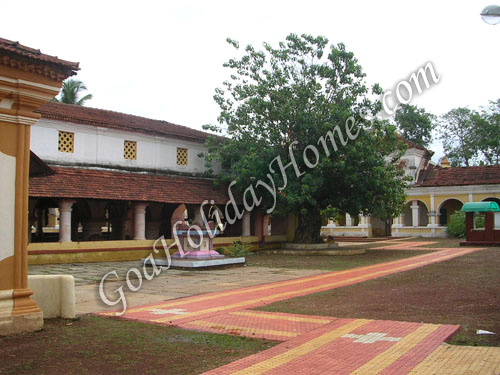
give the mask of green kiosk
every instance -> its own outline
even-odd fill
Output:
[[[463,246],[472,246],[476,245],[485,246],[500,246],[500,224],[499,215],[495,215],[496,212],[500,212],[500,207],[495,201],[484,201],[482,202],[469,202],[464,204],[461,211],[466,212],[466,241],[459,244]],[[484,217],[484,226],[477,224],[483,222],[482,217]]]

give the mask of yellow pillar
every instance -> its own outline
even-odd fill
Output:
[[[56,96],[61,86],[62,80],[73,74],[78,68],[78,64],[68,62],[42,54],[37,50],[22,46],[15,42],[0,39],[0,213],[0,335],[4,335],[41,329],[43,325],[43,314],[30,297],[33,293],[27,286],[28,203],[29,162],[30,156],[30,126],[36,122],[40,116],[32,111]]]

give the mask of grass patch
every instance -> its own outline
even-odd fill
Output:
[[[164,374],[175,375],[198,374],[271,347],[277,343],[266,340],[259,340],[242,337],[190,331],[177,328],[88,316],[75,321],[59,319],[46,320],[42,331],[20,335],[0,338],[0,374],[36,374],[40,375],[101,374]]]
[[[277,255],[261,253],[254,253],[246,256],[247,265],[257,267],[285,268],[302,269],[313,269],[333,271],[337,271],[401,259],[424,254],[432,251],[378,250],[367,250],[365,254],[336,256],[328,255],[313,255],[309,256],[299,255]]]
[[[500,267],[500,248],[489,248],[471,254],[446,261],[368,281],[358,284],[275,303],[259,309],[266,311],[321,315],[336,317],[376,319],[448,324],[459,324],[461,328],[457,334],[448,341],[453,344],[466,345],[500,346]],[[477,328],[495,332],[497,335],[476,335]]]

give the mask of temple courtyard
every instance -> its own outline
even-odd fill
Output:
[[[80,263],[29,266],[29,274],[73,274],[76,284],[76,308],[80,316],[76,320],[48,319],[42,331],[15,336],[0,338],[0,374],[115,374],[130,373],[155,374],[415,374],[500,374],[500,273],[500,248],[459,247],[457,239],[410,238],[377,242],[340,244],[346,248],[366,249],[366,254],[341,256],[296,256],[258,253],[247,256],[247,267],[200,271],[166,270],[158,277],[143,283],[139,292],[127,292],[128,310],[119,318],[98,299],[98,285],[102,275],[115,269],[120,279],[106,282],[105,289],[109,296],[124,282],[122,278],[130,267],[137,267],[139,262]],[[496,334],[478,334],[479,329]]]

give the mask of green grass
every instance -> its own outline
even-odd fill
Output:
[[[337,271],[401,259],[424,254],[432,251],[379,250],[367,250],[366,253],[358,255],[344,255],[340,256],[322,255],[314,255],[310,256],[298,255],[277,255],[261,253],[255,253],[247,255],[247,265],[257,267],[285,268],[298,269],[313,269],[329,271]]]
[[[266,340],[259,340],[236,336],[196,332],[176,328],[90,316],[74,321],[58,319],[46,320],[44,329],[39,332],[0,338],[0,374],[74,375],[97,374],[166,374],[177,375],[198,374],[271,347],[277,343]]]

